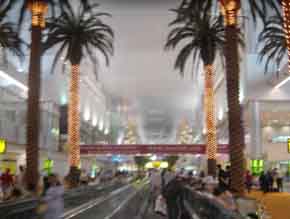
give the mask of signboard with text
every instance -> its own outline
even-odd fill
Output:
[[[202,144],[188,145],[181,145],[176,145],[80,145],[80,151],[82,155],[103,154],[125,154],[130,155],[159,154],[206,154],[206,145]],[[226,154],[229,152],[229,148],[227,144],[223,144],[218,146],[218,153],[222,154]]]

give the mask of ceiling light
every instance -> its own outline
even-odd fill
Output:
[[[290,80],[290,76],[289,76],[286,78],[274,87],[274,89],[277,89],[281,87]]]

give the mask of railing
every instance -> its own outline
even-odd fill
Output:
[[[238,213],[226,209],[217,202],[187,188],[184,188],[184,192],[183,197],[185,209],[189,212],[192,218],[193,219],[242,219],[243,217]]]
[[[109,183],[105,185],[101,186],[85,186],[75,189],[69,191],[65,193],[64,198],[65,209],[71,209],[96,198],[119,188],[124,185],[124,183],[118,182],[112,182],[114,183]]]
[[[143,191],[145,185],[143,180],[143,182],[136,182],[129,184],[111,192],[109,192],[80,206],[70,210],[63,215],[63,219],[81,219],[79,218],[94,219],[96,218],[101,219],[111,219],[134,218],[138,214],[139,208],[135,206],[141,203],[143,194],[140,192]]]
[[[25,200],[13,201],[0,204],[0,218],[3,219],[35,219],[37,215],[36,214],[36,209],[38,205],[38,200],[36,199],[31,199],[27,200],[28,199]]]
[[[67,191],[64,196],[65,210],[69,210],[98,197],[115,190],[123,185],[122,183],[112,183],[105,186],[98,187],[100,186],[91,186],[83,187]],[[22,200],[6,202],[0,204],[0,219],[33,219],[37,218],[36,209],[39,204],[39,199],[22,199]]]
[[[137,190],[129,196],[120,204],[118,208],[108,216],[107,215],[106,219],[122,219],[131,218],[140,219],[144,217],[144,215],[145,211],[148,206],[146,205],[148,200],[149,188],[149,184],[146,182],[142,182]]]

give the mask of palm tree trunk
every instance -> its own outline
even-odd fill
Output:
[[[80,150],[80,146],[79,148],[80,140],[80,114],[79,110],[80,104],[79,91],[80,83],[79,85],[80,79],[80,64],[78,63],[76,64],[72,63],[71,72],[71,77],[69,93],[70,97],[69,96],[68,113],[68,134],[69,156],[70,170],[69,177],[69,181],[72,187],[77,186],[79,180]]]
[[[284,29],[286,36],[286,40],[288,52],[288,71],[290,75],[290,0],[282,0],[283,17],[284,19]]]
[[[41,77],[40,73],[41,53],[40,47],[41,39],[41,28],[38,26],[32,26],[31,37],[31,49],[29,70],[28,81],[28,86],[29,88],[28,93],[27,124],[27,131],[26,138],[27,142],[26,151],[26,167],[27,165],[26,173],[27,185],[31,190],[35,190],[38,182],[38,164],[39,156],[38,152],[39,134],[40,114],[39,101],[40,95]]]
[[[242,195],[244,194],[244,150],[245,146],[244,139],[244,130],[242,120],[242,113],[241,106],[239,100],[239,78],[240,71],[239,64],[238,41],[237,16],[238,9],[234,9],[236,10],[226,11],[225,18],[226,28],[225,26],[226,42],[225,46],[226,68],[227,92],[228,107],[229,135],[230,157],[231,168],[230,170],[231,188],[239,194]]]
[[[42,29],[45,25],[45,19],[44,17],[47,10],[47,4],[42,0],[29,0],[28,3],[28,8],[30,9],[32,17],[31,18],[32,22],[31,39],[31,48],[29,68],[28,85],[29,89],[28,93],[27,108],[27,123],[26,144],[27,142],[26,151],[26,183],[29,190],[36,191],[38,181],[39,149],[38,145],[39,141],[40,115],[40,108],[39,103],[41,88],[41,56],[42,54],[41,47]]]
[[[205,76],[205,86],[204,105],[206,117],[207,139],[207,144],[208,166],[208,174],[212,176],[216,176],[216,157],[217,147],[216,126],[215,113],[214,100],[214,90],[213,83],[214,75],[213,66],[211,65],[206,65],[204,66]]]

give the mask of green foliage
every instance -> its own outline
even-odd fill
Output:
[[[6,21],[8,14],[11,9],[13,4],[11,2],[13,1],[5,0],[0,0],[0,45],[1,51],[3,54],[3,58],[5,62],[6,60],[6,52],[9,51],[11,52],[19,57],[23,57],[23,53],[21,49],[23,42],[20,38],[18,34],[16,26],[14,23]]]
[[[193,63],[195,71],[192,72],[197,72],[198,66],[201,60],[204,65],[212,65],[217,55],[218,55],[222,58],[224,53],[225,35],[225,31],[223,23],[222,16],[214,17],[210,13],[210,8],[206,4],[202,4],[201,8],[194,8],[191,12],[190,17],[186,16],[184,9],[177,9],[173,11],[176,13],[176,19],[168,25],[173,27],[168,36],[167,41],[165,47],[166,50],[172,49],[176,49],[180,45],[182,45],[175,62],[174,68],[179,70],[182,77],[184,76],[184,72],[186,64],[188,60],[193,60]]]
[[[178,156],[169,156],[165,158],[164,161],[168,162],[168,168],[171,169],[174,167],[179,158]]]
[[[259,53],[259,60],[260,62],[264,60],[266,61],[265,66],[265,73],[267,73],[269,69],[269,65],[271,64],[275,64],[279,68],[282,61],[285,56],[286,56],[287,52],[287,46],[284,28],[283,25],[283,19],[282,15],[275,15],[277,16],[270,17],[265,23],[264,30],[260,33],[259,38],[259,44],[260,48]]]
[[[145,156],[135,156],[134,159],[135,163],[137,166],[139,170],[143,170],[147,162],[148,163],[150,161],[149,157]]]
[[[97,77],[98,60],[96,56],[96,51],[98,51],[105,59],[107,65],[109,65],[109,56],[113,54],[113,45],[114,33],[110,26],[104,23],[101,18],[104,16],[110,16],[109,14],[96,11],[98,6],[97,4],[91,6],[90,8],[80,5],[79,9],[76,13],[70,3],[61,6],[61,15],[57,17],[51,17],[47,22],[47,31],[45,35],[45,40],[43,44],[43,52],[57,46],[58,49],[54,58],[52,71],[62,56],[73,64],[79,64],[84,57],[89,57],[89,60],[93,63],[95,73]]]

